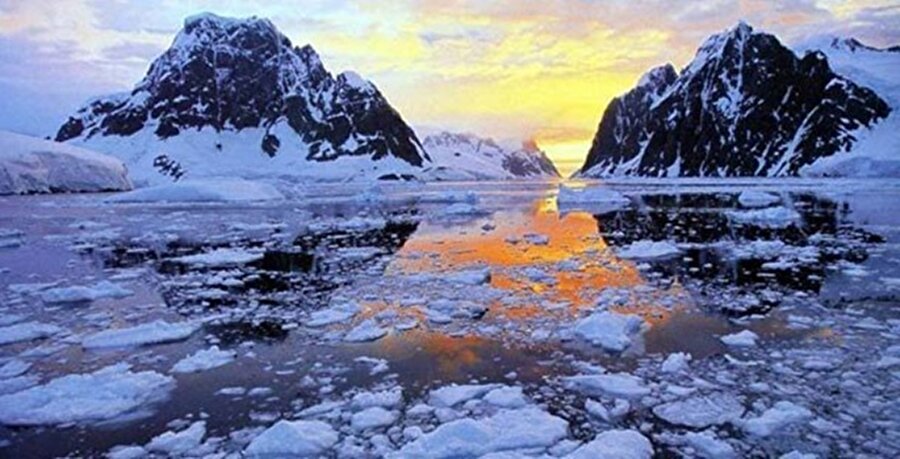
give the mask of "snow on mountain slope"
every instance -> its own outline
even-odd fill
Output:
[[[829,36],[812,39],[794,47],[801,52],[820,51],[826,55],[835,72],[857,83],[872,89],[892,107],[889,117],[870,129],[860,129],[855,134],[858,139],[852,150],[819,160],[802,170],[802,174],[812,176],[880,177],[900,177],[900,102],[900,48],[880,49],[868,46],[855,39]]]
[[[445,132],[440,132],[424,137],[423,145],[433,162],[433,166],[427,169],[424,175],[426,179],[437,180],[480,180],[552,178],[559,177],[559,173],[544,152],[540,150],[534,142],[525,142],[519,147],[501,145],[490,139],[483,138],[470,134],[460,134]]]
[[[801,169],[824,157],[849,150],[864,132],[886,118],[891,111],[887,103],[871,90],[832,71],[824,53],[811,53],[799,57],[780,43],[775,36],[759,32],[743,22],[733,28],[711,37],[701,46],[692,62],[677,75],[670,65],[652,70],[635,89],[611,102],[604,114],[585,164],[576,175],[584,177],[629,176],[662,177],[685,176],[797,176]]]
[[[127,190],[131,188],[126,169],[122,162],[112,157],[73,146],[8,132],[0,130],[0,195],[60,192],[90,192]]]
[[[133,180],[143,185],[181,179],[216,176],[277,176],[321,180],[340,180],[414,174],[430,162],[415,134],[373,84],[348,71],[333,78],[311,46],[295,47],[268,19],[229,19],[206,13],[188,18],[169,49],[153,62],[146,76],[130,93],[97,98],[83,107],[61,127],[55,139],[83,145],[118,156],[131,167]]]

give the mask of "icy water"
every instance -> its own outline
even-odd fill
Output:
[[[500,412],[534,409],[568,423],[564,434],[447,453],[433,447],[429,456],[475,457],[491,452],[564,457],[610,430],[629,430],[648,438],[656,456],[769,457],[796,451],[826,456],[892,457],[900,453],[900,308],[900,184],[894,182],[808,181],[732,182],[674,181],[605,184],[628,198],[625,205],[557,202],[557,184],[490,184],[396,185],[380,191],[332,185],[294,191],[287,202],[247,205],[112,205],[101,196],[0,197],[0,341],[9,327],[36,321],[59,329],[0,345],[0,444],[0,457],[100,457],[120,445],[141,445],[152,455],[238,455],[252,439],[280,419],[322,420],[340,436],[323,454],[338,457],[422,457],[415,448],[451,441],[435,428],[469,419],[479,428]],[[171,379],[157,397],[135,400],[117,412],[70,414],[45,386],[56,377],[90,373],[124,361],[130,373],[153,372]],[[156,322],[195,324],[195,332],[157,344],[94,347],[95,333]],[[178,361],[214,345],[231,356],[214,368],[185,373],[171,371]],[[203,420],[200,438],[182,438],[181,446],[150,444],[164,432],[179,432]],[[468,395],[449,403],[434,394],[450,384],[472,384]],[[112,404],[83,390],[56,394],[77,404]],[[55,302],[53,293],[73,295],[72,286],[89,286],[95,297]],[[769,193],[771,203],[744,205],[738,196],[746,190]],[[7,395],[35,389],[31,413],[21,414],[23,399]],[[756,343],[729,341],[721,338],[747,330],[756,334]],[[512,399],[484,394],[498,388],[522,394]],[[638,316],[640,326],[621,326],[615,317]],[[47,403],[54,415],[36,414]]]

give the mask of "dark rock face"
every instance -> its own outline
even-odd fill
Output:
[[[97,136],[129,136],[149,128],[160,140],[207,128],[236,131],[251,128],[260,128],[259,149],[269,156],[298,153],[283,150],[285,132],[299,136],[308,147],[307,159],[318,161],[328,161],[341,156],[370,156],[374,161],[392,155],[418,167],[428,160],[415,134],[374,86],[350,71],[333,77],[324,67],[312,46],[296,47],[267,20],[254,18],[243,20],[229,19],[205,14],[187,19],[171,48],[153,62],[145,78],[128,94],[99,98],[79,110],[59,130],[55,140],[60,141]]]
[[[800,59],[771,35],[756,32],[748,25],[742,23],[733,29],[712,37],[701,47],[692,63],[677,76],[671,66],[657,68],[648,73],[634,90],[612,101],[603,116],[586,161],[578,175],[590,177],[626,175],[657,177],[676,176],[792,176],[817,159],[850,149],[856,139],[852,133],[858,128],[871,126],[891,113],[888,104],[872,91],[835,74],[822,53],[809,53]]]

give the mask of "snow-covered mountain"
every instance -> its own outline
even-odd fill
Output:
[[[814,52],[799,57],[772,35],[759,32],[742,22],[733,28],[711,37],[701,46],[692,62],[678,74],[671,66],[656,68],[642,78],[635,89],[611,102],[604,113],[585,164],[577,175],[585,177],[623,176],[627,175],[657,177],[690,176],[797,176],[803,168],[822,158],[850,150],[863,133],[886,118],[892,112],[887,103],[872,90],[832,71],[825,54]]]
[[[146,76],[128,93],[97,98],[78,110],[59,130],[55,139],[87,146],[125,159],[136,181],[152,183],[180,178],[222,175],[250,177],[263,176],[342,180],[356,177],[393,178],[420,171],[430,161],[415,134],[374,85],[351,71],[332,77],[311,45],[296,47],[267,19],[229,19],[206,13],[186,19],[170,48],[153,62]]]
[[[800,52],[816,51],[824,53],[835,72],[873,90],[889,104],[892,110],[890,115],[870,130],[859,130],[856,134],[858,139],[852,150],[821,159],[801,171],[803,175],[824,176],[881,176],[900,177],[900,102],[900,46],[881,49],[866,45],[855,39],[830,36],[813,38],[794,47]]]
[[[462,134],[446,132],[438,132],[425,137],[422,144],[434,163],[423,174],[427,179],[438,180],[489,180],[554,178],[559,177],[558,171],[543,151],[532,141],[527,141],[518,146],[502,145],[488,138],[482,138],[472,134]]]
[[[0,130],[0,195],[15,194],[89,192],[130,190],[132,186],[127,176],[127,171],[122,162],[110,156],[60,143]]]

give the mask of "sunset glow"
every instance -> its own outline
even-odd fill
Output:
[[[581,164],[606,104],[614,97],[630,89],[645,70],[671,61],[679,68],[689,60],[703,38],[745,19],[790,41],[822,33],[851,34],[878,46],[895,42],[900,34],[891,24],[897,16],[897,5],[887,1],[841,1],[767,2],[751,0],[696,2],[554,0],[543,2],[497,1],[493,2],[409,0],[396,2],[318,1],[253,4],[243,2],[161,1],[149,10],[144,2],[70,0],[55,2],[3,2],[0,6],[0,36],[4,55],[0,88],[9,97],[0,114],[0,127],[43,136],[53,132],[68,113],[86,99],[101,94],[127,90],[142,77],[152,59],[165,50],[185,17],[205,10],[233,17],[268,17],[296,44],[312,43],[333,73],[351,68],[373,81],[412,126],[471,132],[498,139],[534,140],[549,153],[565,176]],[[67,74],[67,84],[61,86],[55,75]],[[22,115],[21,106],[31,108]]]

